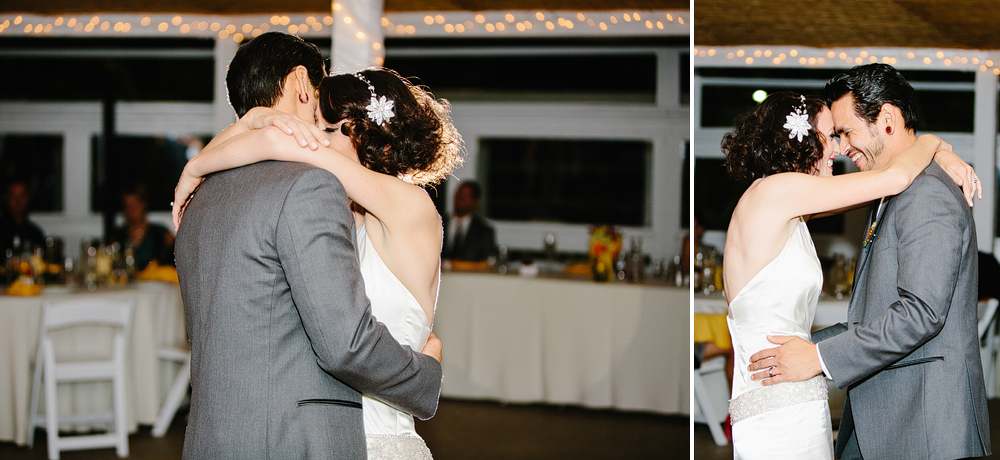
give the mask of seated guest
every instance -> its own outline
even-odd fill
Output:
[[[485,260],[496,253],[495,229],[476,213],[482,201],[482,189],[479,183],[472,181],[465,181],[459,186],[454,195],[453,202],[453,215],[449,218],[444,220],[444,241],[442,251],[442,258],[467,261],[480,261]]]
[[[23,180],[15,179],[8,183],[3,198],[5,209],[0,219],[0,249],[5,255],[9,249],[13,254],[36,247],[44,247],[45,241],[44,233],[39,226],[29,220],[28,212],[31,196],[27,183]]]
[[[135,263],[136,271],[144,270],[150,262],[155,260],[159,265],[173,265],[173,253],[174,235],[164,226],[147,221],[147,196],[144,185],[135,185],[126,189],[122,194],[122,210],[125,221],[124,225],[116,229],[113,238],[122,245],[122,249],[131,247]]]

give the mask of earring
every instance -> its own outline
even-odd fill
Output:
[[[886,126],[886,133],[890,135],[892,134],[892,130],[891,126]]]
[[[309,102],[309,98],[307,94],[300,94],[299,97],[299,101],[304,104]]]

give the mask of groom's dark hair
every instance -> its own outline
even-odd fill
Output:
[[[912,87],[900,73],[891,64],[873,63],[854,67],[846,72],[837,75],[828,81],[825,87],[824,97],[828,106],[845,95],[852,94],[855,101],[854,107],[857,115],[870,123],[874,123],[883,105],[887,103],[900,109],[906,128],[915,131],[917,117],[915,93]]]
[[[315,88],[319,88],[325,74],[323,57],[318,47],[296,36],[280,32],[268,32],[258,36],[243,44],[237,51],[229,65],[226,80],[230,103],[240,118],[253,107],[273,107],[282,95],[282,86],[286,76],[297,66],[302,65],[307,69],[308,77]]]

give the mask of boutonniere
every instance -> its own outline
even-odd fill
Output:
[[[870,227],[866,233],[865,238],[863,242],[863,246],[867,246],[870,243],[873,236],[877,221],[873,221]]]
[[[877,208],[871,224],[867,231],[863,242],[863,246],[867,253],[867,247],[874,237],[874,235],[880,213],[880,211],[884,201],[884,196],[880,201]]]

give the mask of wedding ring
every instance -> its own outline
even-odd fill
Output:
[[[768,373],[769,377],[772,378],[774,377],[773,372],[774,367],[770,367]]]

